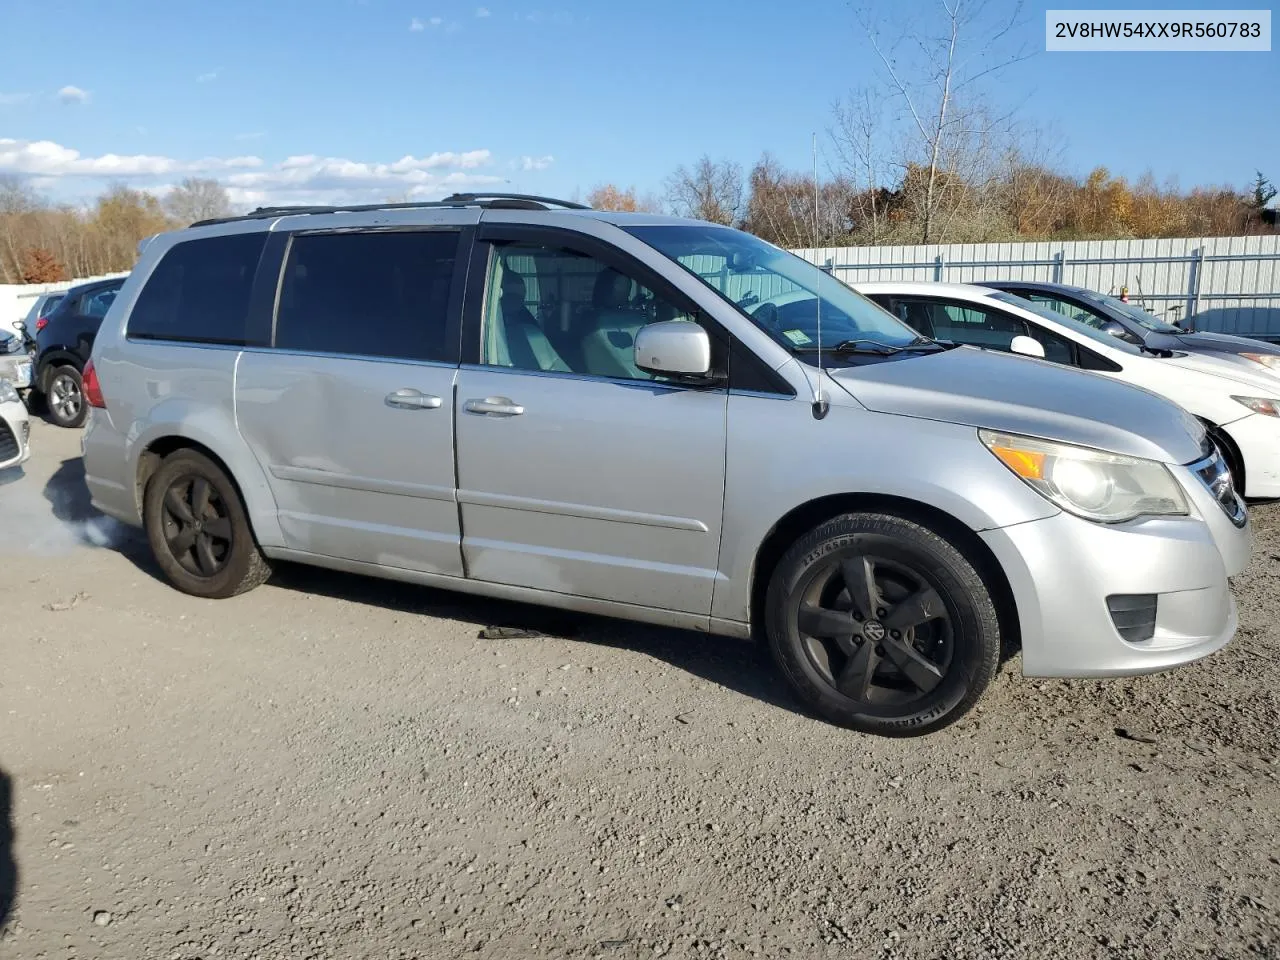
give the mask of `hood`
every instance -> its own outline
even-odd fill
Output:
[[[1187,349],[1238,353],[1243,352],[1270,354],[1280,354],[1280,346],[1268,342],[1246,337],[1213,332],[1196,332],[1178,335],[1176,339]]]
[[[1089,446],[1111,452],[1174,463],[1187,463],[1201,458],[1204,429],[1197,419],[1172,402],[1147,390],[1097,374],[1038,359],[962,346],[943,352],[848,368],[828,369],[830,376],[863,405],[873,411],[993,429]]]
[[[1250,395],[1280,399],[1280,376],[1259,364],[1224,352],[1183,352],[1169,358],[1162,358],[1157,362],[1173,365],[1199,373],[1229,380],[1246,388],[1244,392]],[[1242,392],[1232,388],[1231,392]]]

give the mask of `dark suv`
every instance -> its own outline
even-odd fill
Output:
[[[124,276],[73,286],[47,317],[47,321],[36,332],[36,357],[32,380],[34,400],[44,400],[49,419],[60,427],[79,427],[87,414],[82,391],[81,375],[90,354],[101,321],[124,282]]]

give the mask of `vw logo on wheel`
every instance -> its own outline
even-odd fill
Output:
[[[862,634],[868,641],[877,642],[883,639],[886,634],[886,629],[879,621],[867,621],[863,627]]]

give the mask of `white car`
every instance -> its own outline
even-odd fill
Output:
[[[9,380],[0,378],[0,470],[22,464],[29,456],[29,440],[30,426],[26,408],[20,399],[14,386]]]
[[[984,348],[1024,354],[1118,379],[1171,399],[1205,423],[1229,464],[1236,489],[1247,498],[1280,498],[1280,377],[1264,368],[1254,371],[1225,357],[1176,351],[1161,356],[1015,295],[983,286],[934,282],[875,281],[853,284],[854,288],[926,336]]]

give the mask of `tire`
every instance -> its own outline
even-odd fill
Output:
[[[83,394],[83,386],[80,371],[73,366],[65,364],[54,368],[48,375],[44,401],[49,419],[56,425],[66,428],[76,428],[82,425],[87,415],[87,406]]]
[[[179,450],[164,459],[146,486],[143,508],[144,526],[154,557],[169,582],[182,592],[206,599],[225,599],[248,591],[268,580],[272,568],[259,549],[237,489],[223,469],[207,457],[193,450]]]
[[[786,682],[809,708],[831,723],[858,731],[888,736],[916,736],[936,731],[961,718],[980,698],[998,669],[1002,643],[997,611],[982,577],[956,546],[927,527],[898,516],[852,512],[827,521],[796,542],[780,560],[772,576],[766,598],[766,629],[772,655]]]

